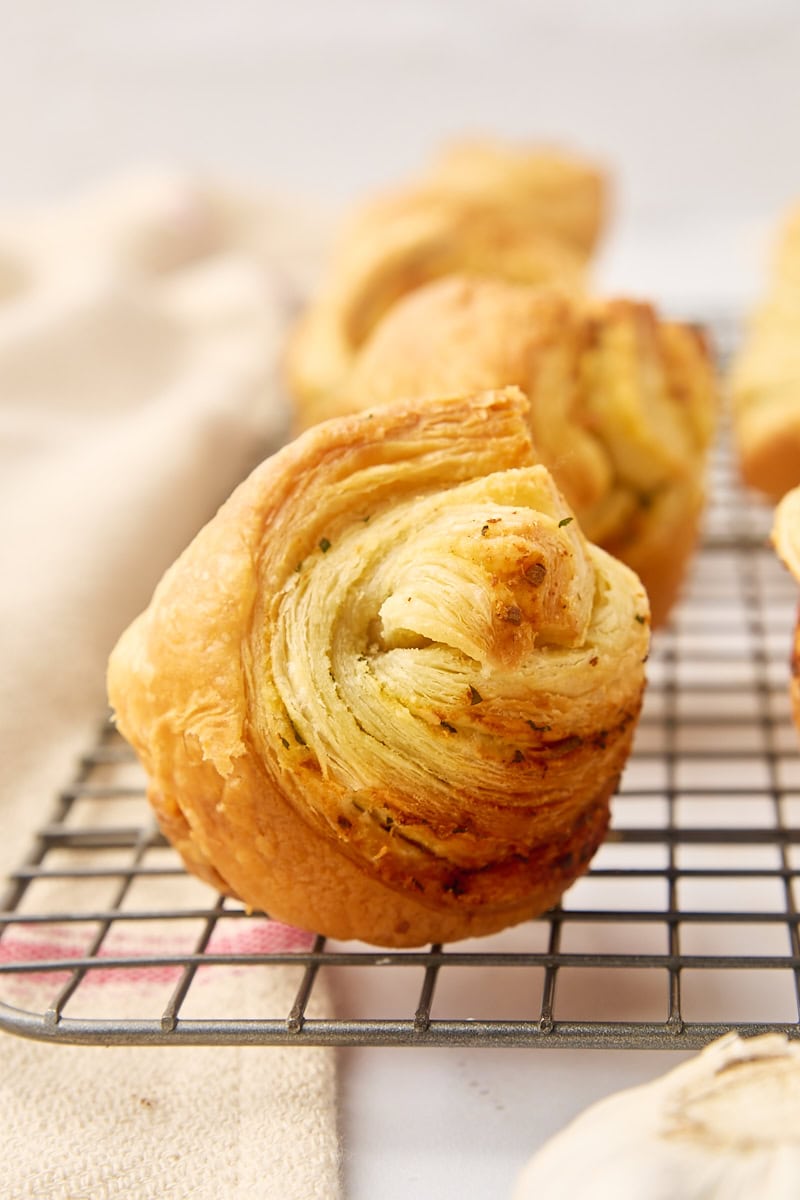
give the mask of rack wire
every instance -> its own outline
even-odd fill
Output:
[[[669,627],[654,636],[646,698],[635,746],[613,806],[612,829],[586,876],[571,888],[556,910],[490,938],[418,950],[387,951],[303,935],[222,897],[189,876],[153,824],[139,766],[113,728],[107,724],[38,834],[29,858],[12,874],[0,913],[0,1029],[52,1042],[180,1044],[206,1043],[651,1048],[693,1049],[732,1029],[751,1034],[774,1030],[800,1037],[800,757],[788,699],[788,658],[797,602],[795,586],[766,543],[771,511],[737,486],[724,436],[712,467],[712,505],[688,589]],[[716,328],[723,353],[729,331]]]

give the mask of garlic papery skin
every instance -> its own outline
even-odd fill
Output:
[[[666,1200],[796,1200],[800,1195],[800,1044],[776,1033],[744,1039],[733,1032],[706,1047],[702,1052],[652,1082],[613,1094],[591,1106],[533,1156],[519,1175],[511,1200]]]

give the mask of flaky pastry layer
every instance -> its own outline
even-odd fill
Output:
[[[262,465],[244,482],[165,576],[147,609],[123,635],[109,662],[109,694],[119,728],[141,755],[160,824],[190,867],[208,881],[285,921],[329,935],[391,945],[413,945],[489,932],[548,908],[586,867],[607,828],[608,804],[629,751],[643,688],[649,619],[647,598],[635,574],[587,541],[545,468],[534,463],[524,396],[510,389],[458,399],[395,406],[318,425]]]

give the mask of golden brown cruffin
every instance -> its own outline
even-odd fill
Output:
[[[740,348],[733,361],[729,379],[735,444],[743,481],[775,502],[787,491],[800,483],[800,207],[799,203],[787,216],[778,235],[764,300],[751,315]]]
[[[532,224],[543,233],[575,248],[586,258],[593,252],[601,235],[609,203],[609,183],[605,171],[587,159],[554,147],[541,146],[533,148],[493,139],[459,139],[443,146],[424,174],[412,185],[419,195],[426,190],[451,198],[464,198],[483,203],[501,204],[510,213],[516,210],[521,224]],[[399,192],[376,200],[357,218],[359,223],[369,220],[370,214],[381,224],[383,220],[383,204],[393,205],[399,200]]]
[[[654,626],[663,623],[676,599],[695,545],[703,509],[706,459],[716,420],[717,387],[708,349],[695,328],[660,319],[651,305],[631,300],[587,300],[553,289],[538,289],[501,281],[457,276],[433,282],[397,304],[363,346],[342,386],[318,409],[323,418],[411,396],[426,397],[513,384],[529,395],[531,430],[539,458],[550,470],[589,538],[629,564],[641,578],[650,597]]]
[[[771,537],[773,545],[779,557],[796,579],[800,582],[800,485],[787,492],[776,506]],[[790,694],[795,725],[800,729],[800,614],[795,626],[790,661],[791,665]]]
[[[108,687],[119,728],[141,756],[160,826],[193,871],[214,885],[289,923],[337,937],[401,947],[488,933],[547,909],[585,868],[606,831],[610,799],[628,755],[643,688],[649,619],[646,595],[631,570],[587,542],[545,468],[535,464],[522,394],[512,388],[470,397],[394,406],[316,426],[260,466],[235,492],[163,578],[148,609],[123,634],[109,661]]]
[[[489,142],[454,144],[418,181],[364,205],[342,229],[319,292],[301,318],[287,345],[286,376],[304,427],[317,422],[316,405],[347,374],[353,355],[397,300],[430,280],[458,271],[537,284],[558,281],[570,289],[583,288],[586,262],[599,236],[607,202],[606,178],[592,163],[552,150],[524,150]]]

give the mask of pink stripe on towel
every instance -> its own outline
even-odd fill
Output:
[[[121,923],[111,930],[92,959],[123,958],[134,961],[132,966],[90,967],[80,987],[116,984],[141,988],[177,983],[182,971],[182,966],[166,963],[136,963],[136,960],[163,956],[179,957],[196,953],[197,928],[178,936],[178,930],[148,934],[137,931],[130,935]],[[266,918],[222,919],[222,924],[214,930],[205,951],[209,955],[232,956],[224,970],[238,974],[245,970],[245,964],[235,961],[241,956],[302,953],[310,949],[314,941],[314,934]],[[43,962],[58,963],[87,956],[95,931],[91,925],[47,925],[24,928],[0,938],[0,964],[11,966]],[[45,972],[4,972],[0,979],[0,999],[18,999],[19,993],[47,987],[56,990],[69,980],[70,968],[55,968]],[[223,968],[214,966],[214,974]]]

